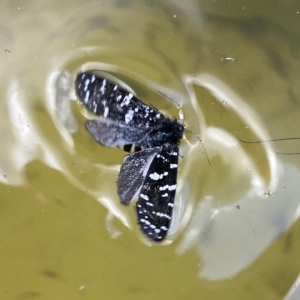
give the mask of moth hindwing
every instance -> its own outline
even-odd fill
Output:
[[[184,129],[183,125],[175,120],[167,118],[155,108],[142,102],[134,95],[115,84],[88,72],[78,73],[75,82],[75,89],[81,103],[91,112],[99,117],[99,119],[86,121],[86,129],[98,143],[108,147],[124,147],[124,149],[132,149],[141,150],[125,157],[119,175],[117,184],[119,196],[123,204],[129,204],[134,198],[138,198],[136,209],[139,224],[143,233],[152,240],[158,242],[162,241],[166,236],[170,226],[176,190],[179,148],[179,144],[182,137]]]

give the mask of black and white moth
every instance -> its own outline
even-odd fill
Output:
[[[80,102],[85,106],[87,110],[100,117],[99,119],[87,121],[85,127],[97,142],[107,147],[122,147],[126,152],[133,148],[137,151],[126,156],[122,164],[118,178],[117,185],[118,194],[122,204],[129,204],[133,199],[138,197],[136,208],[138,222],[142,231],[147,237],[156,242],[161,242],[166,236],[170,226],[176,190],[179,150],[179,144],[184,132],[184,126],[177,121],[167,118],[155,108],[144,103],[131,93],[112,83],[89,72],[77,73],[75,84],[75,89]]]

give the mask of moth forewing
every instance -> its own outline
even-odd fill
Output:
[[[169,229],[171,222],[176,191],[179,149],[177,145],[169,145],[171,146],[164,147],[155,155],[146,173],[145,179],[142,186],[136,207],[139,223],[143,232],[154,241],[158,242],[164,239]]]

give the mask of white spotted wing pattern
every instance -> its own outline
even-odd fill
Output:
[[[119,198],[123,204],[128,204],[137,197],[136,210],[139,224],[143,233],[152,241],[161,242],[166,236],[170,226],[176,191],[179,149],[179,145],[185,127],[177,121],[167,118],[155,108],[144,103],[131,93],[112,83],[89,72],[78,73],[75,82],[75,89],[81,103],[91,112],[100,118],[86,122],[86,128],[96,141],[105,146],[109,147],[122,146],[130,149],[133,144],[139,151],[125,157],[120,170],[117,185]]]
[[[165,237],[170,226],[176,190],[177,172],[177,168],[171,168],[172,163],[174,165],[178,163],[178,155],[179,150],[177,145],[173,145],[168,147],[163,147],[154,157],[146,173],[145,178],[140,191],[139,198],[136,205],[137,212],[139,223],[143,232],[153,240],[157,242],[162,241]]]

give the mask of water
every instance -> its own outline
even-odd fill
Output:
[[[240,142],[299,136],[298,129],[300,91],[299,86],[299,29],[300,7],[296,1],[250,1],[185,1],[152,2],[146,1],[31,1],[3,1],[1,12],[1,108],[0,129],[2,145],[0,149],[0,237],[0,299],[95,299],[101,297],[109,299],[283,299],[299,275],[298,208],[300,158],[296,155],[280,155],[275,152],[300,152],[299,141],[251,144]],[[96,144],[84,129],[85,113],[74,100],[73,81],[78,70],[97,69],[110,73],[132,89],[144,101],[157,107],[166,114],[177,118],[181,107],[188,128],[200,135],[210,160],[209,164],[200,143],[189,133],[182,143],[175,214],[169,237],[165,244],[151,246],[139,232],[133,205],[124,208],[119,202],[115,184],[124,153],[118,149],[108,149]]]

